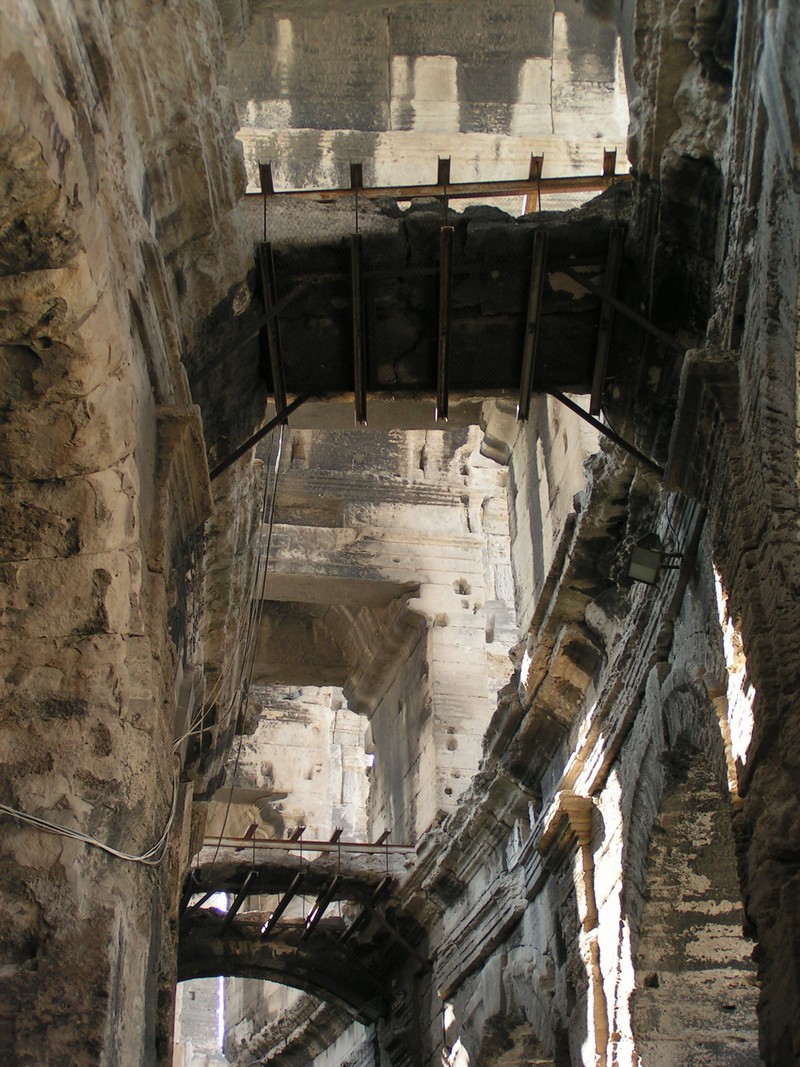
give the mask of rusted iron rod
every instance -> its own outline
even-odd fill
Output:
[[[561,266],[559,270],[594,295],[605,300],[616,310],[656,338],[666,346],[682,355],[686,353],[686,346],[682,345],[674,338],[656,326],[643,316],[636,312],[614,295],[605,296],[602,288],[572,268]]]
[[[601,433],[607,437],[662,478],[665,476],[665,470],[639,450],[624,439],[609,427],[603,424],[558,390],[547,390],[548,394],[552,396]]]
[[[449,374],[451,339],[453,258],[454,228],[445,224],[440,230],[439,322],[438,329],[437,380],[437,398],[435,416],[436,421],[447,422],[449,403]]]
[[[257,431],[233,452],[211,470],[209,478],[212,482],[242,456],[248,452],[264,437],[276,427],[286,420],[288,416],[310,398],[310,394],[301,394],[282,411]]]
[[[353,336],[354,391],[355,423],[364,427],[367,423],[367,378],[368,368],[366,342],[366,310],[362,238],[360,234],[353,234],[350,238],[352,326]]]
[[[443,185],[437,184],[370,187],[358,188],[359,199],[386,199],[405,200],[441,197],[456,199],[521,195],[537,192],[544,194],[590,191],[603,191],[614,183],[631,181],[631,175],[575,175],[575,176],[459,183]],[[271,197],[311,200],[326,202],[353,197],[353,188],[329,188],[274,191],[266,194]],[[245,194],[254,197],[263,197],[263,193],[259,191]]]
[[[394,844],[379,840],[375,842],[361,842],[310,840],[299,842],[292,842],[286,839],[247,838],[231,837],[215,838],[205,838],[204,847],[215,847],[218,841],[222,848],[243,849],[241,848],[286,851],[332,853],[373,855],[415,853],[414,845],[404,844]]]
[[[299,872],[295,876],[293,880],[276,907],[261,930],[261,936],[264,938],[268,937],[270,933],[298,891],[304,877],[304,872]]]
[[[283,415],[287,402],[281,350],[279,321],[275,309],[278,303],[276,278],[272,248],[270,243],[261,243],[258,249],[263,302],[266,313],[271,313],[270,321],[265,325],[266,344],[272,376],[273,390],[276,412]]]
[[[520,391],[517,415],[518,421],[526,421],[529,413],[539,329],[547,247],[547,231],[539,229],[535,232],[534,237],[526,326],[524,341]]]
[[[616,296],[625,235],[623,227],[613,227],[610,234],[607,261],[604,274],[603,291],[590,402],[590,414],[597,417],[600,413],[611,339],[611,330],[613,323],[614,308],[608,298]]]

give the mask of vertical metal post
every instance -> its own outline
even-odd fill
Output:
[[[282,415],[287,407],[287,401],[282,359],[278,319],[276,314],[269,320],[264,328],[266,333],[268,352],[273,382],[273,391],[277,416]],[[271,312],[277,305],[277,287],[271,243],[264,243],[259,246],[259,262],[261,277],[262,293],[265,311]]]
[[[608,253],[603,284],[603,297],[600,312],[593,378],[589,411],[592,416],[600,415],[607,366],[614,312],[614,308],[609,299],[615,297],[623,249],[625,232],[622,227],[613,227],[610,233]]]
[[[437,370],[437,400],[435,414],[435,421],[447,422],[449,402],[449,374],[451,331],[452,276],[454,228],[448,225],[440,228],[439,316]]]
[[[355,421],[357,425],[367,426],[367,400],[366,396],[367,376],[367,359],[365,329],[365,299],[362,237],[359,233],[350,236],[351,270],[351,294],[353,334],[354,384]]]
[[[534,235],[531,272],[520,384],[520,393],[517,414],[518,421],[527,421],[529,414],[539,330],[547,248],[547,231],[537,230]]]

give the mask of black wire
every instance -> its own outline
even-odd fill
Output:
[[[279,426],[278,446],[271,482],[272,491],[270,496],[270,479],[267,473],[262,501],[259,551],[254,578],[253,593],[249,607],[245,647],[238,689],[232,699],[226,714],[230,712],[235,700],[239,700],[237,720],[249,692],[258,643],[259,629],[264,607],[264,593],[272,540],[275,507],[282,450],[284,425]],[[216,864],[230,811],[243,744],[244,732],[240,731],[224,819],[209,870]],[[270,456],[268,462],[268,472],[274,448],[274,431],[270,436]],[[267,521],[267,541],[265,550],[263,546],[263,524]]]

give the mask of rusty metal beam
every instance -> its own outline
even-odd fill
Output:
[[[276,278],[271,244],[264,242],[259,245],[258,254],[261,278],[262,295],[265,312],[272,314],[265,327],[266,342],[272,376],[274,400],[277,414],[282,415],[286,409],[287,403],[280,339],[280,331],[276,308],[278,303]]]
[[[331,881],[327,887],[320,893],[314,905],[308,915],[305,922],[305,927],[301,936],[301,941],[307,939],[311,935],[323,916],[331,902],[340,880],[339,876],[335,876]]]
[[[256,871],[250,871],[247,875],[240,889],[230,907],[223,922],[220,933],[224,935],[230,927],[235,917],[248,895],[249,890],[249,886],[255,876]]]
[[[288,839],[270,838],[212,837],[204,839],[204,847],[215,848],[219,841],[219,847],[237,849],[256,847],[265,850],[335,853],[339,852],[350,855],[381,855],[387,852],[392,855],[414,854],[415,849],[413,845],[400,843],[394,844],[385,841],[391,831],[386,831],[374,842],[361,842],[339,841],[335,843],[324,840],[306,840],[302,842],[294,842]]]
[[[270,162],[258,164],[260,184],[261,190],[259,195],[270,196],[275,194],[271,160]]]
[[[437,358],[437,398],[435,414],[435,421],[448,421],[449,395],[449,372],[451,341],[453,259],[454,226],[445,225],[440,228],[439,299],[438,353]]]
[[[602,288],[584,276],[579,274],[573,268],[562,266],[559,270],[594,295],[606,300],[615,310],[639,326],[672,350],[683,355],[686,351],[686,346],[679,343],[676,339],[660,329],[643,316],[633,310],[615,296],[605,296]]]
[[[547,231],[537,230],[534,235],[531,272],[520,384],[520,393],[517,414],[518,421],[527,421],[529,413],[541,312],[541,306],[545,274],[545,265],[547,249]]]
[[[242,456],[248,452],[264,437],[279,425],[284,422],[288,416],[310,398],[310,394],[301,394],[285,408],[283,412],[270,420],[233,452],[211,470],[209,478],[212,482]]]
[[[529,181],[536,182],[536,190],[535,194],[530,192],[525,195],[524,208],[523,210],[524,214],[541,211],[541,181],[543,165],[543,155],[537,155],[531,154],[529,169]]]
[[[353,336],[354,393],[355,420],[357,425],[365,426],[367,422],[367,400],[366,396],[367,376],[367,362],[365,320],[365,291],[362,238],[360,234],[353,234],[350,238],[351,272],[351,293]]]
[[[266,939],[287,908],[298,891],[304,877],[303,872],[298,872],[267,921],[261,929],[261,937]]]
[[[186,903],[181,909],[181,915],[188,915],[202,907],[217,891],[216,889],[212,889],[203,893],[199,901],[195,902],[194,904]],[[189,894],[189,900],[190,900],[197,890],[192,890]]]
[[[598,331],[593,378],[589,410],[591,415],[596,416],[600,414],[611,338],[611,329],[613,324],[614,308],[608,298],[616,296],[625,232],[622,227],[613,227],[610,232],[608,252],[603,284],[603,293]]]
[[[553,397],[576,414],[599,432],[613,441],[623,449],[663,479],[666,471],[662,467],[624,439],[609,427],[603,424],[558,390],[550,389],[547,394]]]
[[[606,189],[613,183],[632,180],[631,175],[576,175],[576,176],[480,182],[455,183],[445,188],[440,184],[363,187],[358,188],[359,197],[366,199],[385,199],[408,200],[418,198],[433,198],[447,195],[448,199],[477,199],[483,197],[504,197],[516,195],[534,194],[538,191],[543,194],[577,192],[600,192]],[[277,198],[287,198],[325,202],[352,197],[353,188],[274,191],[271,195]],[[262,197],[261,191],[245,195]]]

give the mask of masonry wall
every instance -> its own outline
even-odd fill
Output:
[[[193,405],[181,361],[183,338],[193,332],[192,315],[224,292],[223,275],[242,253],[230,247],[196,289],[195,263],[227,226],[243,177],[232,143],[232,114],[221,81],[221,40],[213,4],[115,6],[22,4],[0,14],[0,120],[5,197],[0,225],[2,422],[2,704],[0,742],[4,804],[133,855],[146,854],[173,823],[159,866],[145,866],[2,815],[2,1000],[0,1045],[4,1063],[150,1064],[170,1057],[175,943],[169,920],[186,855],[190,794],[171,755],[182,682],[202,660],[204,564],[200,531],[212,508],[200,413]],[[183,275],[183,304],[177,304],[176,274]]]

